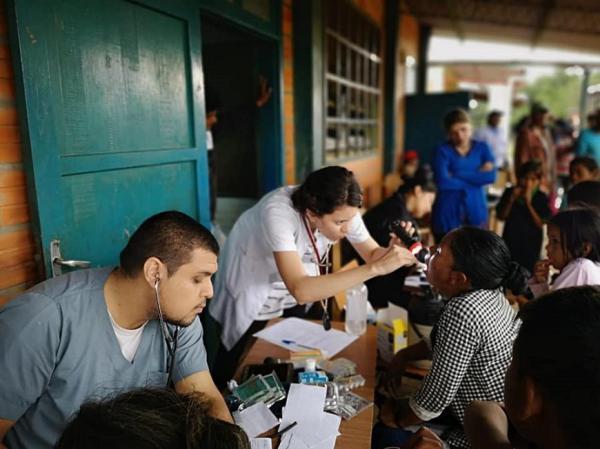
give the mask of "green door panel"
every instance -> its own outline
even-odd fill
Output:
[[[10,23],[17,78],[25,130],[26,163],[31,201],[37,214],[34,224],[41,241],[46,268],[49,274],[49,249],[51,240],[59,239],[64,259],[91,260],[93,267],[118,263],[118,255],[128,237],[143,220],[156,212],[172,209],[183,211],[208,224],[208,192],[200,38],[199,9],[190,2],[181,0],[132,2],[121,0],[13,0],[10,11],[14,18]]]
[[[195,164],[191,162],[168,164],[103,172],[96,172],[65,176],[63,180],[63,197],[72,199],[67,205],[62,214],[67,228],[85,229],[85,235],[79,239],[65,238],[61,243],[61,249],[64,254],[94,254],[95,264],[108,265],[115,263],[115,250],[124,247],[133,231],[137,228],[143,219],[158,210],[175,209],[197,217],[197,201],[195,195],[184,194],[194,182],[196,177]],[[106,225],[112,222],[120,223],[117,226]],[[139,201],[140,198],[151,200]],[[169,186],[164,189],[160,186]],[[153,180],[151,185],[147,182]]]

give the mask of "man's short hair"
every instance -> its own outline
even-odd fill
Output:
[[[57,444],[55,449],[130,449],[250,449],[248,438],[241,428],[233,424],[220,420],[209,415],[210,404],[200,393],[180,394],[170,389],[156,389],[147,388],[130,391],[98,402],[89,402],[82,405],[80,409],[67,426]]]
[[[540,390],[545,403],[551,403],[558,416],[560,427],[565,436],[568,447],[584,448],[597,446],[597,424],[600,420],[600,342],[600,288],[596,286],[583,286],[561,289],[543,296],[524,306],[520,313],[522,324],[514,346],[514,353],[519,375],[530,377]]]
[[[152,216],[145,220],[133,234],[120,254],[120,268],[127,275],[133,277],[141,271],[146,260],[151,257],[155,257],[161,260],[167,267],[169,276],[173,273],[182,265],[189,262],[192,251],[198,248],[204,249],[216,255],[219,253],[219,246],[216,240],[209,230],[192,218],[182,212],[174,211],[166,211]]]

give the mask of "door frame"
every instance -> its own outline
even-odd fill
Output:
[[[283,53],[281,27],[281,3],[279,7],[274,9],[276,18],[279,24],[279,33],[275,33],[271,30],[257,27],[255,23],[237,15],[227,14],[220,14],[212,8],[205,6],[199,8],[200,31],[202,26],[202,16],[214,18],[242,31],[254,35],[260,42],[261,61],[257,61],[258,74],[264,74],[273,91],[270,101],[257,112],[258,122],[256,137],[256,145],[258,157],[258,184],[260,196],[282,185],[285,178],[284,170],[285,166],[284,159],[285,155],[283,141]],[[202,47],[202,37],[201,31],[198,36],[200,47]]]

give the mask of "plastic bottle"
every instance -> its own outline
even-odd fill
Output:
[[[346,290],[346,308],[345,329],[347,333],[354,335],[361,335],[366,331],[367,319],[367,298],[368,292],[365,284],[361,283]]]

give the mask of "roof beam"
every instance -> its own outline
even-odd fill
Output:
[[[555,0],[545,0],[540,7],[538,19],[536,26],[534,30],[531,43],[533,47],[537,46],[543,33],[546,28],[550,15],[555,7]]]

